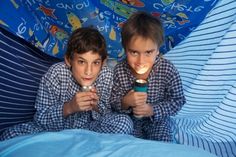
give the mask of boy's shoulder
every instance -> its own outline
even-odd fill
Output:
[[[60,62],[59,62],[52,65],[51,66],[49,69],[60,69],[65,67],[66,65],[64,61]]]
[[[107,77],[113,77],[113,71],[110,67],[106,66],[103,66],[100,72],[99,77],[104,77],[102,78]]]
[[[124,61],[119,62],[115,65],[114,70],[115,72],[120,71],[122,71],[128,68],[128,65],[126,60],[122,60]]]
[[[161,58],[160,66],[162,70],[167,72],[168,73],[177,72],[178,71],[177,68],[171,60],[167,59],[164,57]]]
[[[96,80],[98,82],[105,82],[110,83],[110,82],[113,78],[113,71],[110,67],[106,66],[103,66]]]
[[[52,65],[51,64],[51,68],[50,66],[49,68],[45,75],[49,76],[50,75],[56,75],[65,74],[69,72],[69,70],[65,63],[66,62],[60,62],[56,63]]]
[[[167,67],[173,67],[174,68],[175,67],[173,63],[172,64],[172,60],[171,62],[168,58],[167,60],[163,55],[160,59],[160,64]]]

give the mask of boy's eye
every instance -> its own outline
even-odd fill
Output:
[[[152,55],[153,51],[147,51],[146,50],[145,55],[148,56]]]
[[[129,53],[133,56],[137,56],[138,54],[138,52],[136,51],[129,51]]]
[[[85,61],[81,60],[78,60],[78,64],[85,64]]]
[[[101,63],[101,61],[95,61],[94,64],[96,65],[100,65]]]

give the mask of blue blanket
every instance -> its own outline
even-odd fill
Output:
[[[194,147],[177,144],[166,143],[139,139],[132,136],[127,135],[101,134],[89,131],[83,130],[66,130],[59,132],[50,132],[42,133],[35,135],[30,135],[18,137],[11,139],[6,141],[0,142],[0,156],[3,157],[50,157],[64,157],[62,156],[71,157],[84,157],[82,156],[91,157],[102,157],[106,156],[113,157],[120,157],[124,156],[135,157],[188,157],[215,157],[215,155],[209,153],[201,149]]]

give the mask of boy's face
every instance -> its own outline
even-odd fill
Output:
[[[150,39],[148,39],[138,36],[134,37],[133,37],[130,42],[126,49],[126,51],[127,59],[128,63],[132,69],[131,69],[135,76],[140,75],[138,76],[143,75],[147,76],[150,72],[155,61],[157,55],[159,55],[158,45]]]
[[[93,84],[93,83],[96,79],[102,67],[102,60],[98,53],[93,53],[93,51],[89,51],[87,52],[82,54],[74,53],[73,59],[71,59],[65,58],[65,61],[68,66],[71,66],[72,75],[81,86],[89,86]]]

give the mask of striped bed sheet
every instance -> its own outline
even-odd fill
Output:
[[[173,117],[177,125],[175,135],[175,139],[177,143],[199,147],[211,152],[220,157],[236,157],[236,1],[232,0],[223,0],[218,2],[218,3],[199,26],[182,42],[165,55],[165,57],[171,60],[179,70],[183,82],[185,97],[186,95],[187,102],[177,116]]]

